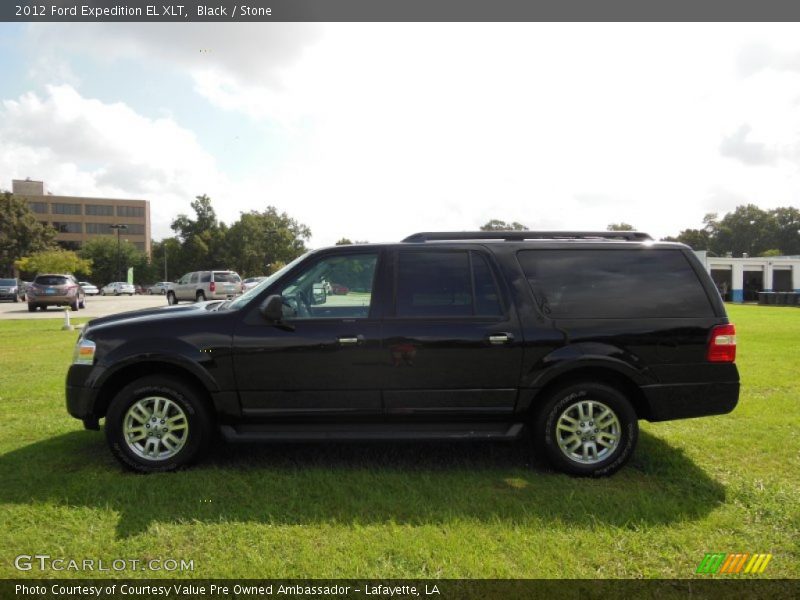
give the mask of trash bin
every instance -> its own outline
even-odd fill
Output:
[[[781,305],[785,305],[787,304],[788,296],[788,292],[776,292],[776,304]]]
[[[758,304],[762,305],[767,304],[767,293],[765,292],[758,292]]]
[[[775,305],[777,301],[777,294],[774,292],[766,292],[767,299],[767,303],[770,305]]]

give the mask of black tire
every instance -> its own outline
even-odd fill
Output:
[[[105,421],[105,435],[111,451],[125,468],[142,473],[167,472],[182,468],[200,459],[208,449],[214,433],[214,425],[211,413],[201,391],[182,379],[171,376],[152,375],[141,378],[130,383],[116,394],[109,407]],[[153,397],[168,398],[184,412],[187,425],[187,437],[182,447],[174,454],[166,458],[158,459],[145,458],[136,452],[129,444],[123,431],[126,417],[129,409],[141,400]]]
[[[39,309],[43,312],[47,311],[48,307],[47,305],[38,305]]]
[[[15,295],[13,301],[14,303],[18,303],[20,301],[20,297],[17,295]]]
[[[85,297],[79,301],[78,305],[79,309],[85,309]]]
[[[174,293],[175,292],[171,292],[167,293],[167,299],[168,305],[177,305],[178,301]]]
[[[534,447],[538,454],[545,457],[555,469],[576,476],[598,477],[611,475],[625,465],[632,455],[638,441],[638,423],[636,413],[627,397],[616,388],[602,383],[582,382],[561,387],[551,392],[532,424],[532,432]],[[578,407],[568,413],[572,407],[577,407],[582,401],[592,401],[596,416],[601,416],[607,408],[612,414],[605,416],[603,423],[577,419],[576,428],[580,428],[580,433],[557,428],[562,415],[567,419],[578,415]],[[559,443],[559,437],[564,444],[570,436],[580,446],[584,462],[567,448],[562,449]],[[617,437],[612,448],[601,447],[599,441],[602,435],[606,446],[616,430]],[[594,447],[595,457],[586,457],[584,447]],[[603,428],[603,424],[612,416],[616,418],[616,423]],[[600,452],[607,452],[607,456],[600,456]]]
[[[29,303],[28,304],[28,312],[35,312],[37,307],[35,304]]]
[[[206,299],[204,292],[204,291],[201,290],[197,292],[196,297],[196,302],[204,302]]]
[[[104,290],[103,289],[100,293],[101,296],[105,296],[106,295]]]

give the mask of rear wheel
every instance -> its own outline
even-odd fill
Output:
[[[196,297],[196,302],[203,302],[207,299],[206,298],[203,290],[197,292]]]
[[[35,312],[36,308],[37,308],[36,304],[28,303],[28,312]]]
[[[79,301],[79,308],[81,309],[85,309],[85,297]]]
[[[77,312],[79,309],[79,302],[77,298],[73,303],[70,304],[70,307],[73,312]]]
[[[573,475],[598,477],[612,474],[621,468],[632,456],[638,438],[638,423],[636,414],[629,400],[616,388],[600,383],[584,382],[561,387],[551,392],[533,424],[534,445],[556,469]]]
[[[105,432],[108,443],[115,457],[127,468],[144,473],[170,471],[183,467],[198,459],[208,447],[213,433],[213,424],[210,412],[199,390],[181,379],[169,376],[147,376],[132,382],[120,391],[113,399],[106,416]]]
[[[174,293],[175,292],[171,292],[167,293],[167,301],[169,305],[175,305],[179,302],[178,301]]]

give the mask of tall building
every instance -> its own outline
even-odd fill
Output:
[[[26,200],[31,210],[37,217],[40,222],[49,224],[57,230],[55,241],[66,249],[78,249],[84,242],[97,236],[108,235],[116,236],[116,230],[111,228],[112,225],[125,225],[126,229],[121,229],[119,234],[122,239],[130,242],[149,257],[151,256],[151,237],[149,200],[131,200],[53,195],[46,192],[43,181],[13,180],[12,185],[13,194]]]

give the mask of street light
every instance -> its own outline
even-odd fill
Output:
[[[127,225],[123,224],[114,224],[110,225],[110,229],[116,230],[117,236],[117,281],[121,281],[121,247],[120,234],[121,230],[127,230]]]

